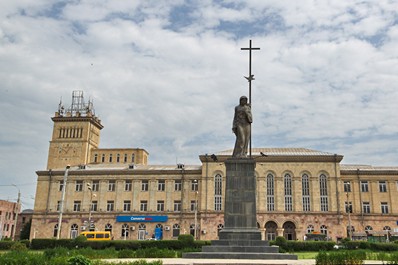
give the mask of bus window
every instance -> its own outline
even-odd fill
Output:
[[[104,234],[98,233],[97,235],[96,233],[96,238],[104,238]]]

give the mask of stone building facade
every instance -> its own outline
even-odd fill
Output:
[[[4,200],[0,200],[0,241],[1,239],[10,238],[14,238],[15,233],[15,229],[17,214],[20,210],[20,205],[16,202],[12,202]]]
[[[232,150],[225,151],[210,155],[206,154],[199,155],[200,165],[149,165],[148,160],[149,154],[146,150],[137,148],[99,149],[100,132],[103,127],[100,120],[93,114],[90,104],[84,108],[76,109],[73,105],[65,113],[61,107],[53,118],[54,128],[50,143],[47,169],[37,171],[38,179],[31,233],[31,237],[42,238],[55,237],[57,233],[62,190],[64,186],[63,179],[67,171],[67,177],[60,238],[72,238],[85,230],[110,230],[114,239],[146,239],[150,237],[172,239],[183,233],[190,233],[203,240],[217,239],[218,233],[223,227],[223,213],[225,189],[225,160],[231,156]],[[345,165],[341,163],[344,156],[302,148],[253,148],[252,155],[256,162],[257,192],[257,221],[264,240],[270,240],[282,235],[289,240],[303,240],[308,233],[323,233],[333,240],[349,236],[356,232],[396,231],[398,218],[398,209],[392,200],[398,196],[398,167],[378,167],[359,165]],[[72,167],[66,171],[67,164]]]

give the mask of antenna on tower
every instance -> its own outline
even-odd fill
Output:
[[[72,104],[71,106],[67,111],[71,113],[71,116],[85,116],[89,115],[94,114],[94,111],[92,101],[90,101],[86,104],[84,100],[83,91],[79,91],[77,90],[72,92]]]

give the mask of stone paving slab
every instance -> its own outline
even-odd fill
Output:
[[[223,259],[188,259],[166,258],[158,259],[144,259],[148,261],[162,260],[164,265],[228,265],[232,264],[237,265],[294,265],[315,265],[315,259],[290,260],[253,260],[231,259],[227,260]],[[107,259],[103,261],[111,263],[125,262],[129,262],[143,259]],[[377,265],[384,263],[381,261],[365,261],[364,264],[369,265]]]

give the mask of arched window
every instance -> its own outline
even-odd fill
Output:
[[[313,232],[314,232],[314,226],[312,225],[308,225],[306,231],[307,234],[309,234]]]
[[[78,226],[77,224],[73,224],[71,225],[70,238],[72,239],[76,238],[78,235]]]
[[[373,229],[372,226],[368,226],[370,225],[367,226],[364,228],[366,233],[369,234],[369,231],[370,233]]]
[[[192,224],[190,226],[190,233],[193,237],[194,236],[195,230],[195,226],[196,225]]]
[[[302,179],[302,203],[303,211],[306,212],[310,211],[311,207],[310,206],[310,192],[309,181],[309,177],[307,174],[303,174]]]
[[[112,225],[108,223],[105,225],[105,231],[108,231],[112,233]]]
[[[173,228],[172,235],[174,237],[178,237],[180,234],[180,225],[178,224],[174,224],[172,230]]]
[[[296,230],[295,232],[296,227],[294,223],[290,221],[288,221],[284,223],[283,227],[284,231],[284,235],[285,239],[290,240],[296,240]]]
[[[221,211],[222,209],[222,178],[220,174],[217,174],[214,179],[215,187],[215,193],[214,195],[215,203],[214,207],[215,211]]]
[[[321,209],[320,210],[324,212],[327,211],[328,211],[328,194],[327,183],[327,179],[326,175],[322,174],[320,176],[320,205]]]
[[[138,227],[138,240],[145,240],[146,232],[146,225],[144,224],[140,224]]]
[[[267,211],[273,211],[275,210],[275,206],[274,189],[274,177],[272,174],[268,174],[267,177],[267,199],[266,197],[267,203]]]
[[[327,235],[328,229],[327,231],[327,226],[323,225],[321,225],[320,228],[320,232],[323,234]]]
[[[292,191],[292,177],[289,175],[291,174],[285,174],[284,179],[284,195],[285,207],[285,211],[291,211],[293,210]]]
[[[384,226],[383,229],[383,231],[391,231],[391,227],[389,226]]]
[[[53,233],[53,237],[57,237],[58,229],[58,224],[55,224],[54,226]]]
[[[219,224],[217,227],[217,236],[219,236],[220,231],[222,231],[224,227],[224,225],[223,224]]]
[[[126,240],[129,236],[129,225],[127,224],[123,224],[121,228],[121,237]]]
[[[268,221],[265,225],[266,232],[265,230],[266,235],[265,236],[266,240],[271,241],[269,240],[274,240],[276,239],[277,231],[277,225],[276,223],[272,221]]]

